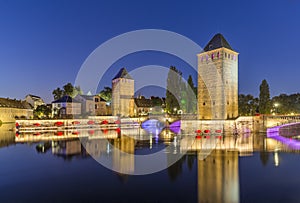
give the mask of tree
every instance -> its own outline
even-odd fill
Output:
[[[271,102],[270,97],[269,86],[266,80],[264,79],[261,84],[260,86],[259,103],[259,112],[263,114],[269,114],[271,109]]]
[[[168,73],[167,83],[166,100],[166,109],[168,113],[175,113],[175,109],[179,110],[180,109],[181,93],[181,86],[182,74],[176,67],[172,66],[171,66]]]
[[[109,87],[104,87],[104,88],[99,94],[99,96],[108,102],[111,102],[112,98],[112,89]]]
[[[46,105],[40,105],[34,110],[33,115],[34,113],[34,117],[41,118],[50,118],[51,116],[52,111],[51,108]]]
[[[254,114],[258,111],[258,98],[253,98],[255,97],[249,94],[248,95],[240,94],[238,99],[239,105],[239,114],[242,116],[250,116]]]
[[[64,93],[63,89],[62,91],[59,87],[55,89],[55,91],[54,89],[52,93],[54,97],[54,100],[57,100],[61,98],[62,96],[63,98]]]
[[[69,96],[74,97],[77,95],[74,96],[75,92],[74,89],[75,91],[75,89],[71,83],[67,83],[67,84],[63,86],[64,91],[64,95],[65,95]]]
[[[187,104],[186,102],[187,113],[195,113],[197,109],[197,89],[194,85],[194,83],[191,75],[189,75],[187,83],[188,83],[187,86]]]

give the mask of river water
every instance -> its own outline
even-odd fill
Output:
[[[130,133],[137,136],[130,137],[128,132],[112,130],[95,132],[87,131],[85,138],[89,142],[88,148],[83,147],[81,143],[82,139],[77,139],[70,135],[59,139],[59,135],[40,134],[24,136],[8,130],[12,126],[2,125],[0,129],[0,202],[173,202],[300,202],[300,175],[300,161],[299,150],[291,149],[288,144],[270,138],[266,138],[265,134],[242,134],[237,137],[231,136],[216,138],[216,146],[208,153],[203,153],[203,144],[213,137],[202,137],[195,140],[189,150],[185,150],[185,137],[195,137],[195,135],[176,134],[164,129],[157,133],[147,132],[142,129],[136,129]],[[161,171],[146,175],[132,175],[137,169],[137,161],[134,156],[118,155],[116,148],[129,154],[149,154],[157,152],[163,152],[167,158],[170,154],[183,153],[181,159],[169,167]],[[112,167],[114,171],[107,168],[97,162],[94,157],[108,157],[112,159]],[[137,137],[144,137],[138,141]],[[173,146],[168,150],[164,149]]]

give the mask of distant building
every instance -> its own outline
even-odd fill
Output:
[[[33,110],[31,106],[28,102],[14,99],[2,98],[0,98],[0,121],[3,122],[14,122],[16,118],[28,119],[33,117]]]
[[[90,95],[79,95],[79,94],[74,98],[78,101],[81,102],[81,114],[90,115],[96,115],[95,112],[95,105],[94,96]]]
[[[152,111],[153,107],[154,106],[152,101],[150,100],[152,99],[147,99],[143,97],[139,97],[141,98],[134,98],[134,115],[136,116],[140,116],[147,115]]]
[[[134,81],[125,68],[122,68],[114,78],[113,77],[112,84],[112,115],[115,116],[123,116],[127,117],[131,115],[133,115],[133,106],[134,88]]]
[[[63,96],[63,97],[59,99],[52,102],[52,113],[54,117],[56,116],[62,118],[71,118],[75,116],[80,116],[81,114],[81,102],[76,100],[69,96]]]
[[[205,47],[203,51],[198,56],[198,119],[233,119],[238,117],[238,53],[233,50],[222,34],[216,34]]]
[[[25,101],[27,102],[35,109],[38,107],[36,106],[42,105],[46,104],[45,103],[41,97],[29,94],[27,96],[26,94]]]
[[[111,110],[111,106],[110,102],[105,101],[105,100],[98,95],[96,95],[94,96],[95,108],[95,112],[96,116],[110,115],[112,114]]]

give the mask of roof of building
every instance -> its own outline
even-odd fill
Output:
[[[67,96],[64,96],[61,98],[52,102],[53,103],[82,103],[80,102],[75,99],[71,97],[66,95]]]
[[[133,79],[128,73],[126,69],[127,68],[121,68],[120,70],[113,79],[113,80],[119,78],[124,78],[133,80]]]
[[[75,98],[78,96],[79,96],[85,99],[86,100],[94,100],[94,96],[90,95],[80,95],[78,94]]]
[[[231,50],[234,51],[222,34],[219,33],[215,35],[208,43],[203,50],[205,52],[216,49],[221,48],[223,47]]]
[[[137,107],[142,107],[146,108],[153,107],[153,103],[151,99],[141,98],[134,98],[134,101]]]
[[[4,108],[13,108],[28,109],[32,109],[31,105],[28,102],[14,99],[4,98],[0,98],[0,109],[1,107]]]
[[[27,95],[26,96],[26,97],[29,96],[34,100],[42,100],[41,97],[35,95],[29,94]]]

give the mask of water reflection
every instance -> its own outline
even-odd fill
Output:
[[[263,167],[270,163],[277,167],[280,167],[282,152],[299,153],[299,151],[275,139],[266,138],[265,134],[253,134],[247,133],[236,136],[229,135],[220,137],[214,136],[197,138],[192,134],[177,134],[167,128],[162,129],[160,133],[150,132],[138,128],[134,129],[114,130],[81,130],[76,133],[69,131],[65,131],[60,135],[54,133],[28,134],[21,134],[16,136],[14,132],[8,130],[12,127],[3,125],[0,129],[0,141],[1,147],[12,145],[16,143],[34,143],[35,150],[39,155],[48,154],[62,158],[67,161],[72,160],[73,157],[79,157],[85,159],[91,157],[109,157],[112,161],[112,168],[122,173],[117,175],[122,183],[128,182],[132,177],[124,174],[134,173],[136,162],[132,154],[148,154],[163,150],[167,146],[172,146],[165,150],[165,155],[168,160],[168,154],[179,154],[187,150],[188,153],[177,162],[165,170],[170,181],[175,184],[179,180],[181,175],[190,171],[196,170],[197,178],[197,190],[198,202],[240,202],[239,157],[252,156],[254,152],[260,152],[259,158]],[[85,147],[81,146],[83,141]],[[193,142],[189,145],[191,139]]]
[[[15,143],[15,135],[13,131],[12,130],[14,126],[13,124],[2,124],[4,125],[0,126],[0,148],[3,147],[5,147],[11,145]]]

